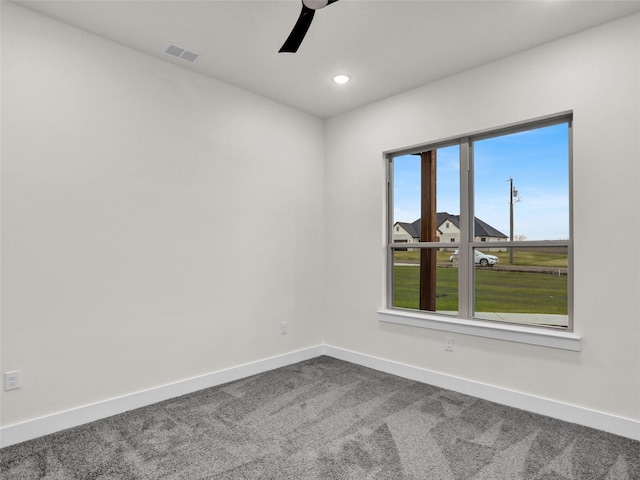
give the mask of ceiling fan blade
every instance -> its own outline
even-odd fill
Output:
[[[296,53],[304,38],[310,26],[314,16],[315,10],[309,8],[303,4],[301,12],[298,19],[289,36],[279,51],[281,52]]]

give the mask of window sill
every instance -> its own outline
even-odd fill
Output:
[[[581,337],[571,332],[549,330],[532,327],[509,324],[501,324],[479,320],[469,320],[432,314],[389,309],[382,309],[378,311],[383,322],[391,323],[469,335],[554,348],[575,351],[581,351]]]

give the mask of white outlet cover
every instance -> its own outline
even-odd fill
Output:
[[[16,389],[20,388],[20,370],[15,371],[5,372],[4,387],[5,391]]]
[[[445,350],[448,351],[453,351],[454,346],[454,342],[452,337],[445,337]]]

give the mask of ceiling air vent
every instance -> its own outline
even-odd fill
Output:
[[[173,44],[169,44],[164,48],[164,53],[184,60],[192,63],[196,62],[200,55],[200,54],[194,52],[178,46]]]

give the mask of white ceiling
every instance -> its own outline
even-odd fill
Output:
[[[299,0],[258,1],[182,0],[80,0],[28,0],[15,3],[161,59],[218,79],[321,117],[326,118],[564,36],[640,11],[640,1],[537,0],[533,1],[381,0],[342,0],[318,11],[298,54],[277,53],[299,16],[301,5]],[[163,50],[169,41],[203,55],[194,65],[166,55]],[[336,72],[351,75],[352,81],[345,85],[335,85],[331,79]]]

